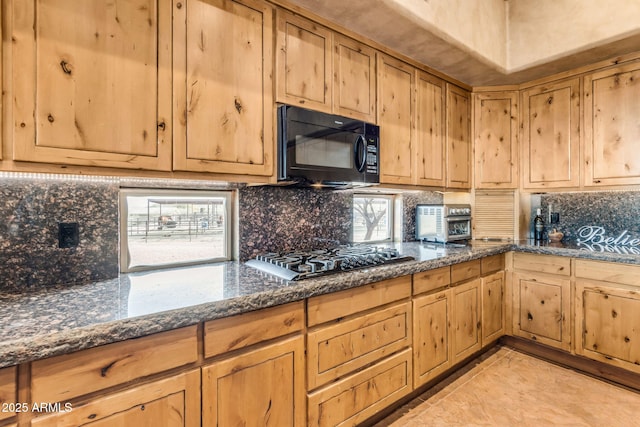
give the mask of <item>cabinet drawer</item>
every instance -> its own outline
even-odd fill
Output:
[[[514,270],[522,270],[531,271],[539,273],[546,273],[566,276],[570,276],[570,258],[557,256],[520,253],[515,253],[513,257],[513,262]]]
[[[16,379],[17,367],[12,367],[0,369],[0,405],[7,403],[17,403],[17,394]],[[0,420],[9,418],[15,415],[15,412],[5,412],[4,410],[0,410]]]
[[[357,318],[308,333],[307,349],[308,357],[308,386],[310,390],[373,362],[401,349],[408,346],[411,335],[411,303],[408,302],[375,312]]]
[[[575,271],[576,277],[622,284],[634,286],[640,286],[640,266],[619,264],[577,259],[575,261]]]
[[[335,383],[308,396],[308,426],[319,426],[357,425],[412,391],[411,379],[412,375],[411,350],[407,349],[354,375]]]
[[[196,361],[198,357],[197,346],[197,325],[189,327],[116,343],[37,361],[32,363],[31,396],[33,402],[57,402],[70,399],[82,395],[187,364]]]
[[[205,358],[243,348],[247,346],[302,330],[304,323],[304,301],[293,303],[211,321],[205,323],[204,332],[204,348]]]
[[[451,266],[451,283],[453,284],[475,278],[480,276],[480,260],[473,260],[471,261],[465,262],[457,264]]]
[[[504,254],[500,254],[496,255],[490,256],[481,259],[481,273],[483,276],[496,271],[504,270]]]
[[[449,285],[451,278],[451,268],[447,266],[423,272],[417,273],[413,275],[413,294],[416,295],[422,293],[429,292]]]
[[[374,283],[364,286],[310,298],[307,305],[308,313],[308,327],[340,318],[383,305],[406,298],[411,297],[411,276],[409,275]]]

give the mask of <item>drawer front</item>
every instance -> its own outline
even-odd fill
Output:
[[[386,280],[355,288],[310,298],[307,305],[308,313],[308,326],[312,326],[344,317],[406,298],[411,297],[411,275]]]
[[[474,260],[457,264],[451,266],[451,283],[453,284],[479,277],[481,269],[480,266],[480,259]]]
[[[604,262],[576,259],[575,262],[575,271],[576,277],[599,281],[603,281],[640,287],[640,266],[632,265],[617,264]]]
[[[544,273],[568,276],[570,275],[570,258],[557,256],[520,253],[514,253],[513,262],[514,270],[522,270],[540,273]]]
[[[401,349],[409,346],[411,334],[411,303],[407,302],[341,323],[319,329],[308,334],[307,348],[308,360],[308,389],[313,389],[339,377],[347,374]]]
[[[205,357],[209,357],[246,347],[250,345],[303,330],[304,324],[304,302],[300,301],[280,306],[256,311],[226,318],[206,322],[204,329],[204,347]]]
[[[89,393],[194,362],[198,360],[197,341],[197,325],[136,339],[129,340],[38,361],[32,363],[31,394],[33,402],[54,402],[65,401]]]
[[[432,291],[449,285],[451,280],[451,268],[448,266],[414,274],[413,279],[413,294],[415,295]]]
[[[308,395],[308,425],[325,427],[341,425],[357,425],[398,400],[412,391],[411,379],[412,375],[411,350],[407,349],[354,375],[346,378],[330,386]]]
[[[504,254],[498,254],[500,255],[495,255],[487,257],[481,259],[481,273],[483,276],[496,271],[504,270]]]
[[[5,411],[4,404],[7,403],[18,403],[17,398],[17,391],[16,380],[17,368],[15,367],[4,368],[0,369],[0,406],[0,420],[9,418],[15,415],[15,412],[11,412]]]

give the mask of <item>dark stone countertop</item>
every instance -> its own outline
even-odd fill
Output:
[[[640,255],[605,252],[591,252],[573,245],[551,246],[538,246],[528,243],[480,242],[464,247],[447,247],[412,242],[394,244],[402,254],[413,256],[416,260],[362,269],[298,281],[286,281],[264,273],[238,262],[230,262],[141,273],[124,274],[115,279],[77,286],[59,286],[18,294],[0,294],[0,367],[8,366],[195,324],[204,321],[225,317],[363,285],[377,281],[427,270],[513,250],[526,252],[586,258],[607,261],[640,264]]]

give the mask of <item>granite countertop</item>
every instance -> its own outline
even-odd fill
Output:
[[[204,321],[225,317],[350,288],[398,276],[405,275],[514,250],[526,252],[578,257],[607,261],[640,264],[640,255],[611,252],[592,252],[574,245],[535,245],[528,242],[516,243],[477,241],[466,247],[446,247],[415,242],[401,243],[393,245],[404,255],[413,256],[416,260],[362,269],[298,281],[287,281],[254,269],[238,261],[141,273],[124,274],[115,279],[85,285],[52,287],[42,290],[18,294],[0,294],[0,367],[11,366],[16,364],[191,325]]]

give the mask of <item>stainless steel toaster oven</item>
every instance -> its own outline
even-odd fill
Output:
[[[471,239],[471,205],[466,205],[420,204],[416,206],[416,240],[432,242],[438,242],[445,243],[454,241],[467,240]]]

